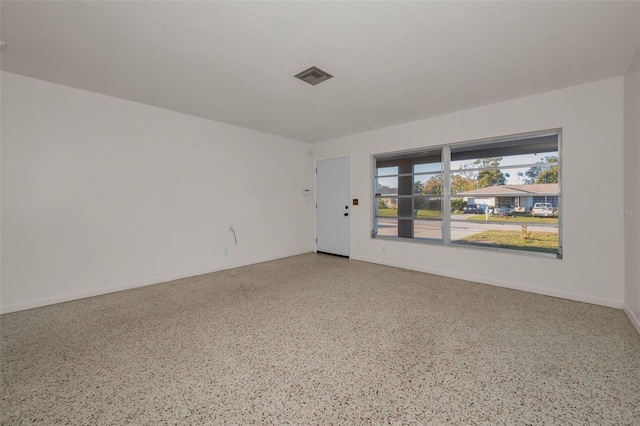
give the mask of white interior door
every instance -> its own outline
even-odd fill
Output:
[[[317,161],[316,191],[317,203],[316,215],[317,233],[317,251],[349,257],[349,226],[351,214],[349,200],[349,157]]]

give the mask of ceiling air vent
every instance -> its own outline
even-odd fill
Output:
[[[333,77],[333,76],[322,70],[314,66],[297,74],[294,77],[306,82],[312,85],[316,85]]]

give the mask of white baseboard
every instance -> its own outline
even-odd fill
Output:
[[[625,303],[623,307],[623,310],[626,314],[635,328],[639,335],[640,333],[640,318],[638,318],[627,304]]]
[[[373,259],[352,256],[351,259],[371,263],[395,267],[438,275],[528,292],[620,309],[623,308],[634,326],[640,334],[640,322],[630,309],[620,301],[593,297],[581,294],[561,291],[511,282],[489,279],[484,277],[458,273],[432,268],[421,267],[389,261],[383,262],[378,259]],[[86,298],[170,281],[256,264],[293,256],[310,253],[306,251],[295,252],[227,265],[212,269],[173,276],[162,277],[121,285],[105,287],[47,298],[18,303],[0,307],[0,313],[3,314]]]
[[[268,257],[258,260],[246,262],[241,262],[237,264],[225,265],[217,268],[200,271],[195,271],[174,276],[158,277],[152,279],[134,282],[122,285],[118,285],[105,287],[40,299],[33,300],[0,307],[0,314],[3,314],[36,308],[59,303],[82,299],[135,288],[167,282],[176,280],[235,268],[279,259],[309,253],[308,249],[307,251],[297,252]]]
[[[378,259],[372,259],[352,256],[351,259],[361,261],[406,269],[475,282],[523,291],[538,294],[566,299],[581,302],[621,309],[623,305],[622,301],[595,297],[582,294],[555,290],[513,282],[504,281],[492,279],[486,277],[460,273],[437,269],[400,263],[391,261],[381,261]]]

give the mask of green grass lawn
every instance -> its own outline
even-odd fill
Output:
[[[428,218],[437,218],[441,217],[441,212],[432,210],[418,210],[417,217]],[[397,217],[398,210],[396,209],[382,208],[378,208],[377,217]]]
[[[522,250],[527,250],[545,252],[556,253],[558,248],[558,234],[547,232],[531,232],[530,237],[525,239],[522,233],[517,231],[497,231],[489,230],[460,239],[458,242],[485,245],[493,247]]]
[[[514,217],[502,218],[489,215],[488,222],[500,222],[511,221],[515,222],[536,223],[541,223],[558,224],[558,217],[533,217],[530,215],[517,215]],[[486,221],[486,217],[483,213],[478,215],[473,215],[469,216],[467,220],[476,221]]]

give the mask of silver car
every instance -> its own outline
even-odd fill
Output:
[[[514,214],[514,209],[508,206],[499,206],[501,207],[496,207],[493,212],[494,217],[495,216],[513,216]]]

